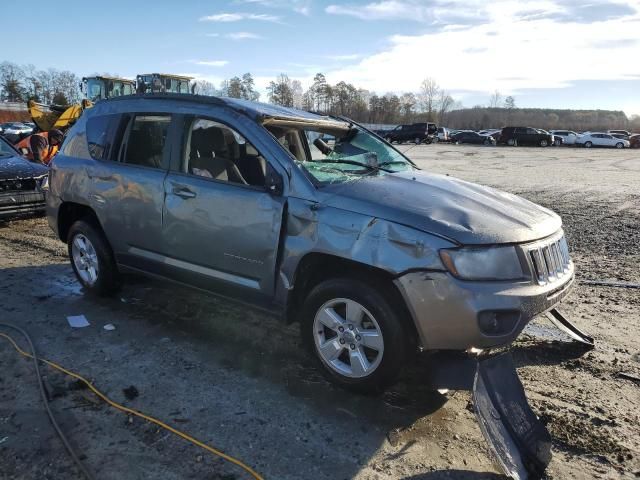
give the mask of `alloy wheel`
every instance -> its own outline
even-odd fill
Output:
[[[84,234],[77,234],[74,238],[72,244],[72,259],[75,267],[78,274],[85,283],[90,286],[94,285],[98,279],[99,267],[98,257],[94,247],[90,240]]]
[[[362,305],[354,300],[343,298],[337,298],[325,302],[318,310],[315,316],[313,324],[315,346],[322,362],[340,375],[351,378],[361,378],[372,374],[380,364],[383,356],[384,346],[382,331],[374,316]]]

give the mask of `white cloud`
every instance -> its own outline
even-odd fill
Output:
[[[390,38],[389,47],[354,64],[327,72],[328,80],[332,82],[343,80],[378,92],[395,91],[416,91],[424,77],[432,77],[446,89],[488,92],[498,89],[504,93],[516,92],[521,89],[569,87],[576,80],[614,80],[631,79],[640,72],[630,59],[637,57],[637,44],[629,40],[640,38],[637,21],[628,21],[640,18],[638,13],[608,20],[603,17],[590,23],[574,21],[559,16],[571,11],[563,7],[565,1],[535,0],[525,4],[515,0],[495,0],[482,3],[482,15],[487,19],[480,24],[459,25],[420,35],[396,35]],[[365,6],[368,18],[399,18],[404,15],[407,2],[383,1]],[[473,6],[480,5],[479,0],[465,0],[464,4]],[[626,3],[640,10],[640,1],[632,0]],[[594,48],[593,45],[609,45],[609,48]],[[462,0],[449,0],[462,5]],[[522,21],[523,17],[536,19]]]
[[[227,34],[224,37],[234,40],[260,39],[263,38],[259,35],[251,32],[235,32]]]
[[[426,5],[421,6],[418,2],[412,1],[384,0],[363,5],[351,4],[345,4],[339,5],[333,4],[326,7],[325,11],[330,14],[351,16],[365,20],[388,20],[392,19],[399,20],[411,20],[422,21],[432,16],[432,6]]]
[[[198,65],[204,66],[217,67],[222,67],[230,63],[226,60],[192,60],[191,63]]]
[[[237,3],[250,4],[258,4],[266,7],[279,8],[285,8],[290,9],[297,13],[304,15],[309,15],[311,11],[312,0],[237,0]]]
[[[236,13],[220,13],[201,17],[200,16],[199,21],[206,22],[216,22],[225,23],[236,22],[246,20],[251,20],[280,23],[280,17],[274,15],[264,14]]]

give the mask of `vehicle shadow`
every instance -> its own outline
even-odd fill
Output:
[[[214,383],[220,369],[233,373],[224,393],[230,398],[247,398],[246,385],[257,381],[261,386],[250,398],[259,405],[263,398],[277,398],[268,408],[222,404],[232,417],[262,424],[264,416],[282,427],[269,430],[269,420],[253,434],[265,455],[253,458],[269,478],[296,478],[295,465],[311,450],[314,455],[331,455],[331,451],[353,448],[354,452],[332,466],[322,466],[310,479],[353,478],[383,447],[394,451],[383,456],[393,462],[403,461],[407,452],[422,435],[434,436],[449,443],[453,435],[449,417],[458,410],[441,413],[451,397],[433,390],[437,388],[465,388],[469,385],[468,375],[438,375],[434,365],[441,361],[435,356],[419,355],[397,384],[378,395],[358,395],[335,387],[326,380],[301,345],[298,325],[284,326],[279,319],[237,304],[169,283],[131,277],[114,297],[102,298],[84,294],[67,263],[30,267],[0,269],[0,295],[9,300],[0,305],[0,317],[11,323],[21,324],[32,334],[36,345],[42,344],[53,360],[62,359],[65,365],[85,374],[106,358],[118,358],[112,369],[101,369],[97,381],[99,385],[113,384],[127,386],[137,381],[140,389],[148,388],[149,394],[162,383],[163,393],[176,407],[190,409],[205,401],[206,393],[182,398],[183,392],[201,391],[202,376],[213,375]],[[280,469],[282,461],[263,459],[280,457],[280,443],[285,439],[300,438],[308,443],[289,444],[287,452],[290,472],[286,475]],[[216,415],[200,417],[197,424],[187,425],[187,430],[198,428],[217,432]],[[85,314],[92,325],[86,329],[70,329],[65,316]],[[303,427],[283,418],[283,410],[299,412]],[[93,443],[86,446],[89,459],[101,458]],[[152,412],[170,419],[171,408],[164,412],[155,405]],[[116,330],[108,333],[101,327],[109,322],[115,324]],[[457,400],[456,409],[465,410],[466,400]],[[132,447],[126,454],[132,458],[141,454]],[[150,408],[148,396],[140,405],[141,409]],[[464,370],[472,373],[471,364],[458,364]],[[138,365],[146,365],[144,377],[135,377],[142,371]],[[400,449],[399,457],[393,461],[395,449]],[[431,472],[427,478],[442,478]],[[78,421],[84,411],[77,409]],[[319,427],[322,434],[311,434]]]
[[[488,472],[478,472],[463,470],[451,469],[453,470],[445,470],[435,471],[423,474],[419,474],[414,476],[406,477],[402,480],[440,480],[444,479],[465,480],[506,480],[509,478],[499,474]]]

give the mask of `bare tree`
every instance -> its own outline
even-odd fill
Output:
[[[214,96],[218,94],[218,92],[214,84],[206,80],[196,80],[193,85],[193,93],[200,95],[210,96]]]
[[[280,74],[275,81],[271,81],[267,88],[270,102],[279,105],[287,107],[293,107],[294,98],[292,82],[286,74]]]
[[[504,108],[506,108],[510,110],[512,110],[516,108],[515,100],[513,96],[507,96],[504,103]]]
[[[293,80],[291,84],[292,91],[293,97],[293,107],[301,109],[303,106],[303,88],[300,80]]]
[[[433,78],[426,78],[421,83],[419,96],[422,109],[427,115],[427,120],[431,121],[435,121],[437,99],[441,89],[437,83]]]
[[[502,101],[502,97],[501,93],[497,90],[496,89],[492,95],[491,95],[489,103],[489,108],[499,108],[501,105]]]
[[[442,124],[446,124],[446,118],[448,113],[452,108],[455,102],[451,95],[446,91],[441,89],[438,98],[437,102],[438,110],[438,123],[442,125]]]

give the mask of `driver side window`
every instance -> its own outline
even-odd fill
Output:
[[[191,119],[187,129],[186,144],[183,161],[183,172],[200,177],[242,185],[248,185],[260,187],[265,187],[266,161],[252,145],[240,134],[226,125],[209,119],[201,118]]]

